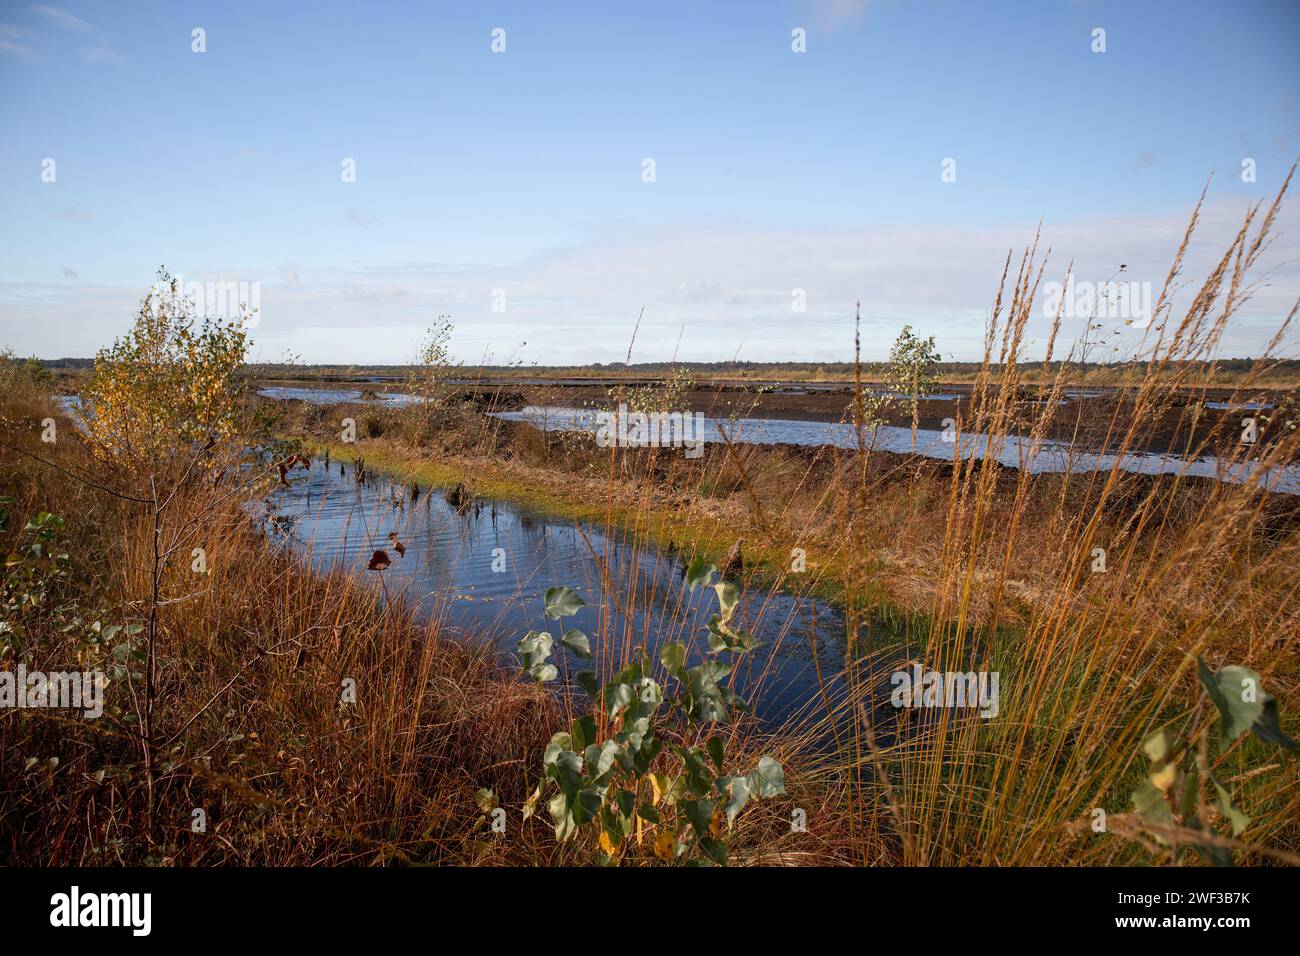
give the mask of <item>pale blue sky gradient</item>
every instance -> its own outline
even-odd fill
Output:
[[[1300,4],[1293,2],[970,2],[915,0],[680,3],[16,3],[0,5],[0,343],[42,356],[87,355],[122,332],[160,263],[190,279],[232,278],[261,283],[258,356],[277,360],[286,349],[310,361],[407,361],[420,328],[440,312],[453,315],[460,357],[570,362],[622,359],[638,309],[647,308],[636,360],[668,359],[684,324],[680,358],[843,359],[850,353],[853,299],[863,298],[870,353],[881,355],[904,320],[937,335],[946,357],[975,358],[1002,257],[1043,219],[1056,266],[1075,256],[1080,277],[1104,280],[1123,261],[1134,276],[1159,282],[1203,182],[1214,171],[1204,255],[1225,243],[1247,203],[1272,194],[1300,150]],[[1297,293],[1294,229],[1274,248],[1277,271],[1225,351],[1253,354]],[[791,52],[790,31],[806,28],[808,53]],[[808,313],[791,313],[793,288],[807,289]],[[1258,182],[1241,182],[1242,158],[1256,159]],[[1090,51],[1092,28],[1106,29],[1106,53]],[[957,182],[941,183],[940,162],[956,159]],[[341,182],[340,162],[356,159],[357,183]],[[207,53],[191,52],[192,28],[206,30]],[[494,27],[506,29],[506,53],[489,50]],[[57,183],[41,182],[41,161],[57,161]],[[656,161],[657,182],[641,182],[645,157]],[[505,290],[506,311],[491,311],[496,288]]]

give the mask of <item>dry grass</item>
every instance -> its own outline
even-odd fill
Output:
[[[625,528],[633,545],[720,554],[743,536],[751,589],[761,583],[837,595],[849,617],[844,686],[826,692],[773,735],[739,723],[728,751],[744,755],[772,752],[787,764],[789,797],[741,815],[732,856],[740,864],[1071,865],[1193,861],[1143,834],[1128,799],[1143,773],[1140,742],[1159,726],[1199,736],[1212,718],[1194,674],[1196,658],[1257,669],[1293,732],[1300,703],[1297,499],[1245,483],[1144,476],[1105,466],[1037,477],[974,459],[943,463],[858,451],[712,446],[699,462],[660,450],[595,449],[587,436],[546,436],[463,409],[450,411],[436,432],[409,432],[401,414],[358,409],[368,460],[434,482],[468,481],[484,493],[524,498],[577,520]],[[158,642],[155,768],[146,774],[143,745],[122,721],[64,721],[39,712],[0,713],[0,847],[11,862],[331,863],[413,861],[547,864],[587,859],[588,846],[558,847],[537,817],[505,841],[488,837],[472,795],[488,786],[513,810],[533,787],[544,741],[585,705],[581,699],[545,696],[492,664],[374,589],[339,576],[316,576],[263,546],[235,500],[212,512],[210,491],[196,489],[171,512],[164,533],[181,540],[198,514],[213,569],[209,591],[161,609]],[[1277,207],[1254,209],[1187,305],[1173,312],[1174,263],[1141,366],[1129,365],[1115,382],[1133,413],[1094,426],[1119,452],[1146,450],[1143,422],[1158,419],[1212,374],[1221,331],[1244,304]],[[19,499],[5,544],[37,509],[65,514],[76,548],[70,598],[118,620],[139,620],[150,602],[152,530],[137,508],[1,450],[4,487]],[[1045,362],[1031,375],[1020,358],[1044,263],[1032,247],[1004,273],[963,431],[1002,441],[1027,427],[1014,398],[1032,383],[1045,402],[1027,423],[1029,437],[1045,434],[1069,374]],[[1234,845],[1241,863],[1300,860],[1300,792],[1292,758],[1249,738],[1207,761],[1253,821]],[[1001,674],[999,716],[987,721],[960,711],[911,712],[879,706],[899,649],[936,671],[987,669]],[[1300,436],[1268,426],[1253,446],[1203,427],[1189,454],[1225,448],[1262,466],[1295,461]],[[50,411],[42,398],[9,400],[15,442],[72,470],[94,472],[72,441],[42,450],[34,423]],[[339,409],[274,410],[268,428],[328,442]],[[629,658],[637,637],[601,621],[598,668],[605,675]],[[859,625],[879,618],[895,622],[894,647],[858,643]],[[77,643],[49,632],[36,660],[65,666]],[[631,603],[665,597],[642,594],[603,563],[604,586]],[[188,594],[194,586],[184,560],[169,566],[166,594]],[[212,819],[205,839],[189,834],[190,809],[204,806]],[[340,679],[356,678],[358,705],[338,706]],[[789,574],[790,548],[807,549],[809,573]],[[1094,807],[1108,811],[1109,833],[1087,828]],[[806,812],[808,832],[790,830],[791,809]],[[1096,547],[1106,549],[1107,573],[1091,572]],[[1247,393],[1263,384],[1246,372],[1237,385]]]
[[[151,827],[137,703],[120,680],[106,694],[113,711],[96,721],[43,710],[0,712],[0,857],[10,863],[60,865],[131,863],[312,865],[414,859],[440,863],[535,858],[528,846],[481,840],[484,821],[473,799],[480,786],[522,800],[554,705],[533,688],[503,674],[479,653],[442,638],[437,624],[414,621],[410,609],[342,573],[319,576],[267,547],[235,499],[211,512],[209,490],[200,486],[170,508],[163,532],[168,537],[199,513],[205,515],[192,540],[206,549],[209,574],[191,573],[189,540],[167,568],[163,593],[179,600],[161,608],[157,669],[155,819]],[[139,508],[70,480],[50,481],[47,467],[5,451],[5,490],[15,498],[5,545],[38,509],[64,514],[74,575],[56,600],[96,609],[104,623],[144,622],[150,589],[150,525]],[[100,653],[70,635],[42,632],[28,669],[65,670]],[[90,468],[71,441],[27,448],[73,469]],[[339,704],[341,680],[356,681],[356,705]],[[190,832],[192,809],[207,810],[207,834]],[[7,654],[0,665],[11,670],[15,658]]]

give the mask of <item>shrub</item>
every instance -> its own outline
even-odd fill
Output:
[[[690,589],[708,585],[716,590],[720,610],[708,622],[710,657],[694,667],[686,668],[687,648],[678,642],[661,647],[660,665],[677,687],[676,697],[665,698],[664,685],[654,679],[644,650],[601,688],[590,670],[575,678],[594,702],[596,713],[580,716],[567,732],[555,733],[543,754],[543,777],[524,806],[524,818],[531,816],[546,789],[556,790],[547,803],[557,839],[569,840],[588,824],[595,831],[599,863],[616,863],[624,854],[630,836],[645,823],[654,827],[653,856],[667,862],[683,860],[696,865],[726,865],[728,853],[724,835],[748,803],[784,794],[784,769],[778,761],[764,755],[747,775],[725,775],[725,740],[715,733],[696,745],[704,725],[727,720],[733,710],[746,708],[743,700],[723,684],[733,667],[718,656],[743,653],[756,647],[751,636],[730,626],[739,595],[736,585],[723,581],[709,585],[716,568],[698,558],[687,571]],[[555,642],[548,632],[529,632],[518,644],[525,672],[538,682],[554,681],[559,671],[548,661]],[[554,587],[545,592],[546,616],[556,620],[574,614],[585,603],[568,587]],[[584,660],[591,657],[590,641],[583,632],[571,627],[559,641]],[[675,756],[670,773],[652,771],[672,734],[666,750]],[[599,726],[618,726],[614,735],[602,741]],[[661,719],[661,708],[667,702],[670,720]]]

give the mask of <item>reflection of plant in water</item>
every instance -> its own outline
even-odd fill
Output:
[[[725,581],[709,584],[716,568],[697,558],[686,572],[691,590],[706,585],[715,588],[720,610],[708,622],[710,656],[696,667],[686,668],[687,650],[683,643],[668,643],[659,650],[660,665],[677,686],[677,696],[666,699],[662,684],[650,676],[651,665],[643,650],[602,687],[593,671],[580,672],[575,679],[594,702],[596,713],[576,718],[569,731],[554,734],[543,755],[543,777],[524,805],[524,819],[533,814],[545,790],[555,789],[547,804],[557,839],[569,840],[590,824],[599,846],[598,862],[611,865],[640,845],[645,827],[653,829],[652,854],[667,863],[682,860],[694,865],[726,865],[728,854],[724,833],[748,803],[784,794],[784,772],[781,763],[765,755],[747,775],[725,775],[725,740],[715,733],[698,743],[704,725],[727,720],[733,709],[745,709],[745,703],[723,684],[733,667],[717,658],[722,653],[740,654],[757,646],[750,635],[730,625],[740,593],[735,585]],[[548,661],[555,643],[550,633],[529,631],[518,644],[525,672],[540,683],[558,678],[558,669]],[[556,620],[575,614],[585,602],[566,586],[546,591],[546,616]],[[569,628],[559,641],[582,659],[591,659],[590,640],[579,629]],[[674,757],[669,772],[654,771],[666,746]],[[658,718],[665,702],[675,727]],[[616,726],[618,730],[602,741],[603,730]]]

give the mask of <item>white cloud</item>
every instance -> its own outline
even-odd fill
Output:
[[[34,11],[55,23],[67,28],[86,33],[94,32],[95,27],[86,21],[79,18],[64,9],[50,5],[41,4],[33,7]]]
[[[623,360],[639,309],[646,308],[632,360],[661,361],[671,358],[684,324],[679,359],[741,359],[839,361],[851,357],[854,302],[862,301],[864,355],[882,359],[903,323],[936,337],[944,358],[974,359],[982,353],[984,326],[1006,255],[1032,241],[1034,222],[979,227],[882,221],[842,230],[702,226],[623,227],[513,264],[416,262],[345,269],[313,267],[298,250],[284,250],[290,261],[201,275],[190,263],[169,263],[189,281],[221,278],[260,282],[260,322],[253,335],[265,355],[275,357],[288,347],[308,361],[397,362],[409,360],[421,331],[440,313],[450,313],[456,326],[453,348],[466,361],[478,361],[487,348],[500,360],[526,341],[518,356],[540,364]],[[125,330],[152,275],[142,273],[135,289],[11,283],[0,287],[0,343],[38,354],[88,354]],[[1044,227],[1040,250],[1053,246],[1043,281],[1060,280],[1071,258],[1076,279],[1102,283],[1124,263],[1126,280],[1151,282],[1157,295],[1187,222],[1183,215],[1094,218]],[[1294,301],[1300,281],[1299,215],[1285,206],[1266,263],[1270,279],[1227,330],[1222,355],[1257,356]],[[1212,267],[1239,226],[1244,202],[1217,201],[1206,206],[1182,274],[1198,282]],[[1030,358],[1041,357],[1051,320],[1037,308],[1028,331]],[[1082,319],[1065,322],[1057,352],[1082,332]],[[794,289],[806,290],[807,312],[791,310]],[[495,289],[504,290],[505,312],[492,310]],[[1195,289],[1182,287],[1176,302],[1185,306]]]
[[[64,9],[46,4],[41,4],[31,8],[36,12],[51,22],[61,27],[89,35],[93,44],[80,47],[80,57],[83,62],[90,65],[109,63],[116,64],[126,64],[128,59],[114,50],[99,28]]]
[[[94,47],[83,47],[81,51],[82,61],[88,64],[109,63],[126,63],[126,58],[116,52],[110,47],[102,43]]]
[[[812,0],[812,13],[816,26],[826,32],[832,32],[860,18],[868,5],[869,0]]]
[[[0,22],[0,52],[21,56],[26,56],[32,52],[31,48],[21,41],[30,37],[30,32],[16,26]]]
[[[73,206],[59,209],[52,214],[54,218],[62,222],[75,223],[87,223],[98,219],[98,213],[84,206]]]

